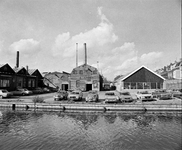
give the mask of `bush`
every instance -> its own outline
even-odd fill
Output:
[[[44,103],[44,98],[43,97],[35,96],[32,101],[34,102],[32,103]]]

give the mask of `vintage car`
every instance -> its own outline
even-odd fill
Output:
[[[5,89],[0,89],[0,98],[5,98],[13,96],[13,93],[11,92],[9,92]]]
[[[97,102],[99,98],[98,91],[89,91],[88,94],[85,99],[87,103],[88,102]]]
[[[19,96],[24,95],[29,95],[33,93],[33,92],[25,88],[20,88],[14,91],[12,91],[13,95],[21,95]]]
[[[182,99],[182,92],[181,92],[178,90],[173,90],[169,92],[173,95],[171,96],[174,97]]]
[[[33,94],[42,94],[43,93],[43,89],[39,87],[36,88],[32,90]]]
[[[55,93],[57,94],[54,95],[54,99],[55,101],[64,100],[68,98],[68,93],[66,91],[62,90],[59,91]]]
[[[82,100],[83,96],[83,95],[82,91],[78,90],[77,90],[70,92],[68,95],[68,100],[79,101],[77,100]]]
[[[166,91],[167,90],[157,90],[153,92],[152,93],[153,97],[161,100],[171,99],[172,98],[172,94],[171,93]]]
[[[129,92],[120,92],[121,103],[122,102],[130,102],[134,101],[134,100]]]
[[[136,95],[137,99],[144,101],[153,100],[153,96],[151,92],[150,94],[148,91],[138,91]]]
[[[111,102],[116,103],[120,102],[120,93],[116,91],[108,91],[106,92],[105,93],[105,98],[104,103],[113,103]]]
[[[49,93],[50,91],[50,89],[46,87],[45,87],[42,89],[44,93]]]

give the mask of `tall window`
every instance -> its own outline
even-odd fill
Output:
[[[0,87],[9,87],[10,85],[10,80],[6,79],[0,79]]]

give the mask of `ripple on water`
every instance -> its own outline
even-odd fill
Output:
[[[37,149],[41,150],[52,149],[75,150],[79,149],[92,150],[98,150],[102,149],[107,150],[113,149],[117,150],[124,149],[130,150],[137,149],[135,150],[156,149],[167,149],[174,150],[181,147],[181,135],[179,131],[181,131],[181,115],[175,116],[175,114],[166,115],[162,114],[158,114],[124,113],[126,114],[118,113],[89,113],[85,112],[73,113],[43,113],[21,112],[7,112],[3,111],[0,123],[0,149]]]

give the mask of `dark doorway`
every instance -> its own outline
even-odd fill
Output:
[[[86,84],[86,91],[88,91],[92,90],[92,84]]]
[[[62,84],[62,90],[63,90],[67,91],[68,89],[68,84]]]

